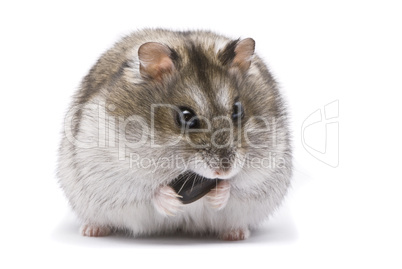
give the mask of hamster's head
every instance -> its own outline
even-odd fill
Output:
[[[262,156],[270,139],[268,133],[255,132],[255,130],[267,129],[267,120],[276,110],[268,79],[262,74],[259,66],[254,61],[254,51],[255,43],[252,38],[229,41],[219,50],[215,46],[199,45],[191,42],[175,47],[156,42],[143,43],[138,50],[140,82],[123,87],[116,98],[120,103],[115,106],[127,109],[126,116],[135,114],[145,118],[150,127],[153,143],[151,152],[160,158],[173,156],[177,165],[174,169],[191,171],[203,177],[210,178],[230,179],[242,170],[244,163],[252,157]]]

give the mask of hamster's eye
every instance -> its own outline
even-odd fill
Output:
[[[235,120],[242,119],[244,116],[244,110],[242,105],[241,102],[238,101],[237,103],[236,101],[233,107],[232,119]]]
[[[186,127],[190,129],[200,128],[200,122],[198,118],[192,109],[185,107],[179,107],[180,111],[180,113],[177,113],[176,120],[177,124],[181,127]]]

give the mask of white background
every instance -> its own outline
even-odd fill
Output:
[[[55,268],[143,268],[154,265],[164,268],[253,268],[365,268],[402,268],[402,234],[401,148],[402,34],[402,9],[397,1],[280,1],[274,2],[250,1],[145,1],[76,1],[56,2],[28,1],[0,3],[0,84],[1,162],[0,177],[1,255],[0,264],[1,268],[19,268],[40,265]],[[293,186],[283,206],[264,226],[244,242],[224,242],[208,239],[174,237],[135,239],[122,237],[88,238],[78,235],[78,224],[57,184],[55,176],[56,155],[64,115],[72,94],[77,88],[82,78],[100,55],[122,36],[142,27],[163,27],[180,30],[193,29],[209,29],[234,37],[253,37],[256,41],[256,50],[266,61],[279,81],[290,107],[295,151],[295,169]],[[334,168],[322,163],[307,152],[301,141],[302,122],[313,112],[335,100],[339,102],[339,159],[339,166]],[[325,124],[319,124],[309,131],[310,145],[318,149],[325,141]]]

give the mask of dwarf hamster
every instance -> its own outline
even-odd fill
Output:
[[[129,34],[103,54],[83,80],[66,115],[59,154],[58,171],[59,183],[74,211],[82,222],[81,233],[85,236],[105,236],[115,231],[122,230],[137,236],[180,232],[202,235],[212,235],[224,240],[245,240],[261,222],[269,217],[282,201],[290,184],[292,169],[291,143],[286,106],[275,81],[264,62],[255,53],[255,42],[252,38],[232,39],[207,31],[173,31],[161,29],[146,29]],[[185,204],[172,184],[174,180],[186,174],[192,174],[192,184],[197,185],[197,178],[214,181],[216,185],[197,201]]]

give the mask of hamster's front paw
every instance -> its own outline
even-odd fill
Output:
[[[243,240],[247,239],[250,235],[250,232],[248,228],[240,228],[238,229],[234,229],[227,232],[223,233],[219,235],[219,238],[226,241],[236,241]]]
[[[155,208],[158,212],[164,216],[172,216],[176,215],[176,213],[181,211],[181,207],[183,206],[183,203],[178,199],[182,196],[179,196],[174,190],[174,189],[169,186],[164,186],[159,189],[156,193],[153,199],[153,204]]]
[[[211,207],[217,210],[219,210],[223,209],[226,205],[229,199],[230,195],[230,185],[228,181],[227,180],[223,180],[213,189],[207,194],[207,199]]]
[[[109,227],[93,225],[87,224],[85,224],[81,226],[81,233],[83,236],[94,237],[100,237],[107,236],[111,233],[111,229]]]

